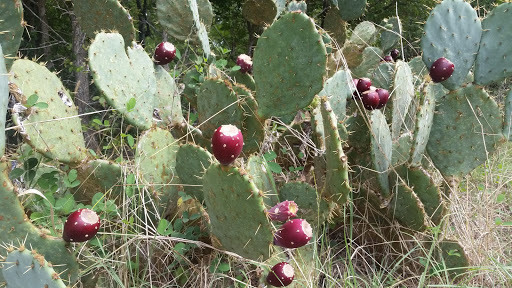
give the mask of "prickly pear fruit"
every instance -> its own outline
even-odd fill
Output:
[[[240,130],[236,126],[232,125],[222,125],[216,129],[212,137],[211,145],[213,154],[218,161],[223,165],[228,165],[234,162],[236,158],[240,155],[243,147],[243,136]]]
[[[63,234],[63,239],[67,242],[83,242],[88,240],[94,237],[98,231],[100,224],[100,219],[97,214],[93,211],[89,209],[79,209],[68,216],[68,217],[64,225]]]
[[[430,75],[432,79],[435,83],[441,82],[447,79],[451,76],[454,71],[454,64],[449,60],[443,57],[437,59],[432,65],[430,69]]]
[[[153,57],[157,65],[165,65],[169,63],[175,58],[176,54],[176,49],[174,45],[168,42],[160,42],[162,43],[158,44],[156,48],[154,53],[154,57]]]
[[[376,109],[380,109],[384,107],[388,101],[389,97],[389,93],[388,90],[380,88],[378,88],[374,91],[378,94],[379,98],[379,103],[376,108]]]
[[[392,62],[395,60],[391,57],[393,56],[387,55],[385,57],[384,55],[383,61],[388,62]]]
[[[272,267],[267,276],[266,280],[267,284],[271,285],[275,287],[283,287],[287,286],[291,284],[294,278],[294,270],[292,266],[286,262],[280,262]]]
[[[392,51],[391,49],[390,55],[394,61],[398,61],[397,60],[400,55],[400,53],[398,49],[393,49]]]
[[[269,218],[273,221],[279,221],[283,222],[288,220],[289,219],[297,216],[298,207],[296,203],[294,201],[290,201],[286,200],[277,204],[273,207],[267,211],[269,215]]]
[[[274,245],[286,248],[298,248],[303,246],[307,244],[312,237],[312,227],[306,220],[302,219],[294,219],[288,221],[280,227],[280,228],[274,235]]]
[[[370,90],[371,84],[371,80],[368,78],[360,78],[357,84],[356,88],[357,90],[360,94],[366,91]]]
[[[363,93],[361,97],[361,101],[362,101],[364,107],[368,110],[372,110],[376,109],[379,105],[380,101],[379,94],[375,91],[377,90],[368,90]]]
[[[247,73],[252,71],[252,61],[251,57],[245,54],[242,54],[237,57],[236,64],[242,68],[239,70],[243,73]]]

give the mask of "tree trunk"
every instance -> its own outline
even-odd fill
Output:
[[[44,58],[47,62],[46,67],[51,70],[53,67],[53,63],[49,60],[51,60],[50,53],[51,55],[50,46],[50,39],[48,21],[46,11],[46,0],[38,0],[37,3],[38,12],[41,25],[41,41],[40,45],[43,48]]]

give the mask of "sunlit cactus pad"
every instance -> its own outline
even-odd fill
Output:
[[[2,46],[3,52],[2,58],[5,58],[5,64],[8,70],[9,70],[15,58],[22,39],[22,35],[24,31],[23,9],[23,5],[21,0],[6,1],[0,1],[0,45]]]

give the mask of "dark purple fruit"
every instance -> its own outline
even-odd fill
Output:
[[[392,51],[391,49],[390,55],[394,61],[396,61],[400,55],[400,53],[398,49],[393,49]]]
[[[63,236],[64,241],[69,242],[83,242],[88,240],[94,237],[98,231],[100,224],[100,219],[97,214],[93,211],[89,209],[79,209],[68,216],[66,222],[64,223]]]
[[[364,92],[369,90],[371,86],[371,80],[368,78],[360,78],[357,84],[356,88],[357,90],[360,94]]]
[[[291,284],[294,278],[294,270],[292,266],[286,262],[280,262],[272,267],[267,276],[266,280],[267,284],[271,285],[275,287],[283,287],[287,286]]]
[[[176,49],[173,44],[172,44],[168,42],[161,42],[156,48],[155,50],[154,57],[153,57],[157,65],[164,65],[169,63],[175,58],[176,54]]]
[[[388,62],[392,62],[395,60],[391,57],[393,56],[387,55],[385,57],[384,55],[383,61]]]
[[[437,59],[432,65],[430,69],[430,75],[432,79],[435,83],[441,82],[449,78],[452,74],[454,70],[454,64],[449,60],[443,57]]]
[[[380,88],[378,88],[374,91],[378,94],[379,98],[379,103],[376,108],[376,109],[380,109],[385,106],[388,101],[389,98],[389,94],[388,90]]]
[[[279,230],[274,234],[274,245],[276,245],[285,248],[298,248],[303,246],[307,244],[312,237],[312,228],[310,224],[305,220],[301,219],[294,219],[290,220],[281,226]]]
[[[277,204],[267,211],[269,218],[273,221],[277,221],[284,222],[292,218],[297,216],[298,206],[294,201],[290,201],[286,200]]]
[[[216,129],[212,137],[211,148],[212,146],[212,151],[216,159],[223,165],[228,165],[234,162],[241,152],[243,147],[243,136],[240,130],[236,126],[232,125],[222,125]]]
[[[370,91],[366,91],[362,94],[361,99],[362,102],[364,107],[368,110],[373,110],[378,108],[380,100],[378,93],[377,94],[376,90],[368,90]]]
[[[240,70],[243,73],[247,73],[252,71],[252,67],[253,63],[251,57],[245,54],[242,54],[237,57],[236,64],[241,67]]]

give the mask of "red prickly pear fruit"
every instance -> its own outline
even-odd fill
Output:
[[[371,80],[368,78],[360,78],[357,84],[356,88],[357,90],[360,94],[370,89],[371,85]]]
[[[174,45],[168,42],[160,42],[162,43],[158,44],[156,48],[154,53],[154,57],[153,57],[157,65],[164,65],[169,63],[175,58],[176,54],[176,49]]]
[[[388,62],[392,62],[395,60],[391,57],[393,56],[387,55],[385,57],[384,55],[383,61]]]
[[[236,126],[232,125],[222,125],[216,129],[212,137],[211,148],[212,146],[212,151],[216,159],[223,165],[228,165],[234,162],[241,152],[243,147],[243,136],[240,130]]]
[[[288,221],[280,227],[274,235],[274,245],[286,248],[298,248],[303,246],[307,244],[312,237],[312,227],[306,220],[302,219],[294,219]]]
[[[362,94],[361,99],[362,102],[364,107],[368,110],[373,110],[378,108],[380,100],[379,95],[376,91],[377,90],[369,90],[367,91],[366,91]]]
[[[400,55],[400,51],[397,49],[393,49],[392,51],[391,49],[390,55],[394,61],[396,61]]]
[[[289,219],[297,216],[298,207],[296,203],[294,201],[290,201],[286,200],[277,204],[273,207],[267,211],[269,218],[273,221],[278,221],[283,222],[288,220]]]
[[[252,71],[252,67],[253,63],[251,57],[245,54],[242,54],[237,57],[236,64],[241,67],[240,70],[243,73],[247,73]]]
[[[291,284],[294,278],[294,270],[292,266],[286,262],[280,262],[272,267],[267,276],[266,280],[267,284],[271,285],[275,287],[283,287],[287,286]]]
[[[380,88],[378,88],[374,91],[378,93],[379,99],[379,103],[376,109],[380,109],[385,106],[389,99],[389,94],[388,90]]]
[[[83,242],[88,240],[94,237],[98,231],[100,224],[100,219],[97,214],[93,211],[89,209],[78,209],[78,210],[69,215],[67,219],[64,224],[63,235],[64,241],[69,242]]]
[[[441,82],[447,79],[451,76],[454,71],[454,64],[449,60],[443,57],[437,59],[432,65],[430,69],[430,75],[432,79],[435,83]]]

